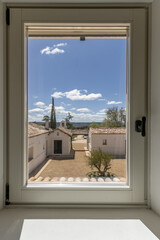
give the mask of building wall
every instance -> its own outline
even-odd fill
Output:
[[[4,181],[3,168],[3,162],[5,157],[4,152],[4,119],[3,112],[4,110],[3,105],[4,107],[3,102],[4,93],[3,86],[3,78],[4,80],[3,73],[3,7],[1,2],[0,4],[0,210],[3,206],[3,185]]]
[[[28,148],[29,150],[32,146],[33,148],[33,158],[32,160],[28,162],[29,169],[29,173],[30,173],[44,161],[47,155],[46,150],[46,142],[48,138],[48,133],[44,134],[43,134],[33,137],[29,138]]]
[[[151,206],[153,210],[160,214],[160,192],[159,188],[160,184],[160,26],[159,28],[160,20],[160,2],[159,0],[155,0],[153,3],[152,8],[152,44],[151,48],[152,52],[151,75],[151,196]]]
[[[92,141],[91,136],[91,132],[89,130],[87,142],[88,144],[88,150],[91,151],[92,142],[90,141]]]
[[[107,152],[115,156],[125,156],[125,145],[126,135],[124,134],[91,134],[91,150],[98,150],[100,148],[102,151]],[[103,140],[107,139],[107,145],[103,145]]]
[[[53,155],[53,150],[52,137],[52,133],[48,135],[46,141],[46,154],[47,156],[52,155]]]
[[[29,150],[31,153],[33,150],[33,159],[28,162],[29,172],[30,173],[37,167],[45,160],[47,156],[55,154],[54,153],[54,140],[62,140],[62,155],[69,155],[71,150],[71,137],[66,134],[65,134],[60,131],[56,130],[48,135],[48,133],[44,134],[43,134],[29,138],[28,149],[28,156],[30,157],[31,157],[32,154],[29,155]],[[31,148],[33,148],[34,149],[30,151]],[[58,133],[59,135],[56,134]]]
[[[70,154],[71,148],[71,137],[68,135],[58,130],[54,131],[52,134],[51,132],[52,138],[52,154],[54,154],[54,140],[62,140],[62,153],[63,155],[67,155]]]

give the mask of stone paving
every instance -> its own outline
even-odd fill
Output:
[[[76,152],[75,155],[75,159],[61,160],[55,160],[50,158],[47,162],[35,176],[38,177],[40,176],[44,178],[47,177],[51,177],[49,178],[56,177],[82,177],[86,177],[88,172],[92,171],[91,170],[89,165],[88,164],[87,158],[84,152]],[[126,176],[125,172],[126,166],[126,160],[124,159],[114,159],[112,160],[111,161],[111,167],[110,172],[115,174],[117,177],[121,177],[125,178]]]

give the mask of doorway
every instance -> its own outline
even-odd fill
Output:
[[[62,140],[54,140],[54,154],[62,154]]]

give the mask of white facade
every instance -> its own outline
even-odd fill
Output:
[[[55,153],[55,152],[54,145],[55,147],[54,141],[62,141],[62,155],[69,155],[71,150],[71,136],[70,136],[67,134],[58,129],[56,129],[52,134],[51,132],[52,142],[52,154],[50,155],[54,155]]]
[[[28,161],[29,173],[30,173],[44,161],[47,156],[46,148],[46,144],[48,136],[48,133],[44,133],[36,136],[30,137],[28,143]]]
[[[28,162],[29,174],[45,160],[47,156],[52,155],[70,155],[71,151],[71,133],[66,133],[70,131],[67,130],[62,128],[57,128],[56,130],[52,131],[47,131],[44,133],[38,134],[34,136],[34,135],[29,137],[28,144]],[[55,145],[55,141],[61,141],[61,147],[62,145],[61,153],[55,153],[55,148],[54,150]]]
[[[125,157],[126,153],[126,134],[122,133],[114,133],[110,134],[106,133],[97,133],[95,134],[90,131],[89,130],[88,143],[88,147],[89,151],[101,149],[103,152],[107,152],[112,155],[116,157]]]

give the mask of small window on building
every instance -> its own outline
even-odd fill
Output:
[[[64,127],[64,123],[62,123],[62,127]]]
[[[107,139],[103,139],[103,145],[107,145]]]
[[[57,132],[57,136],[59,136],[59,132]]]
[[[28,153],[28,161],[31,161],[33,158],[33,147],[30,147]]]

